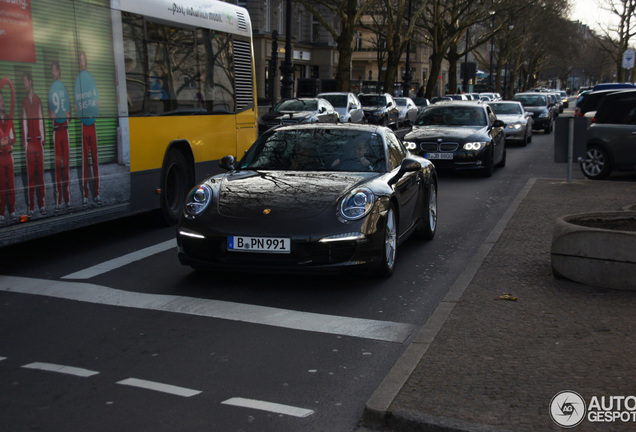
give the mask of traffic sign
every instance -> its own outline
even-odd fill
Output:
[[[622,67],[626,69],[630,69],[634,67],[635,66],[635,62],[636,52],[632,49],[628,49],[624,52],[623,56]]]

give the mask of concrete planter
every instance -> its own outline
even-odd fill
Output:
[[[558,218],[553,231],[551,254],[552,270],[555,275],[585,284],[606,288],[626,290],[636,290],[636,213],[631,207],[623,211],[569,215]]]

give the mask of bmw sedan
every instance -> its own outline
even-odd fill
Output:
[[[199,269],[313,272],[357,268],[383,276],[390,276],[395,268],[397,246],[412,235],[428,240],[434,237],[437,225],[437,174],[434,166],[430,161],[410,153],[393,131],[386,127],[362,125],[312,125],[280,126],[269,130],[257,140],[239,162],[229,155],[222,159],[221,165],[228,172],[206,179],[190,191],[177,229],[178,255],[181,263]]]
[[[525,111],[521,103],[513,101],[499,101],[495,102],[488,102],[488,104],[494,111],[498,119],[506,123],[505,130],[506,141],[509,142],[515,141],[519,142],[524,146],[532,141],[532,130],[533,122],[531,113]]]
[[[477,170],[487,177],[492,176],[494,166],[505,167],[506,159],[506,142],[504,132],[504,123],[498,119],[489,105],[470,102],[451,101],[438,103],[426,108],[416,121],[413,128],[405,137],[405,141],[414,143],[417,149],[412,151],[430,160],[440,169],[471,170]]]

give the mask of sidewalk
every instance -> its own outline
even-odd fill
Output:
[[[579,180],[570,183],[556,179],[538,179],[529,183],[457,280],[430,319],[367,403],[363,419],[364,427],[395,432],[421,431],[563,431],[550,417],[551,400],[558,392],[569,390],[580,394],[589,407],[592,397],[636,396],[636,292],[605,290],[554,277],[551,270],[550,253],[553,226],[557,217],[569,214],[619,210],[636,203],[636,182]],[[636,421],[592,422],[586,416],[575,431],[636,431]],[[636,418],[636,398],[630,398],[627,411]],[[506,294],[517,300],[494,300]]]

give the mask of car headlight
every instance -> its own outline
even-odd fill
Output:
[[[463,145],[463,149],[465,150],[474,151],[478,151],[485,147],[486,146],[486,142],[468,142]]]
[[[367,215],[371,210],[375,202],[376,198],[372,191],[366,188],[359,188],[353,190],[342,199],[340,206],[340,215],[347,220],[357,220]]]
[[[548,113],[549,115],[548,111],[543,111],[539,116],[539,118],[544,118],[548,117]]]
[[[522,125],[520,122],[516,122],[514,123],[510,123],[508,126],[508,128],[514,129],[518,130],[521,129]]]
[[[201,184],[190,191],[186,199],[185,210],[186,214],[193,217],[198,215],[202,213],[207,207],[212,200],[213,194],[212,189],[208,186],[204,184]]]

